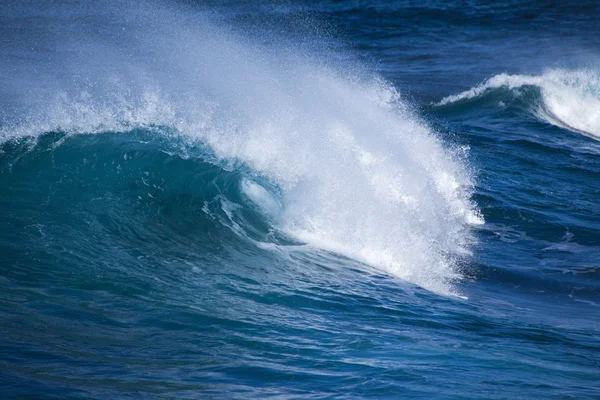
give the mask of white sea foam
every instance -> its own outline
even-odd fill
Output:
[[[500,74],[493,77],[482,84],[460,94],[449,96],[441,100],[439,105],[443,105],[480,96],[490,90],[501,88],[513,90],[526,86],[533,86],[538,87],[541,93],[541,104],[531,104],[531,112],[537,117],[551,124],[587,135],[600,140],[600,72],[589,69],[572,70],[558,69],[552,69],[538,76]]]
[[[263,187],[246,180],[243,189],[252,200],[269,213],[277,213],[278,228],[310,244],[355,258],[437,293],[453,293],[452,282],[460,276],[456,260],[469,252],[471,241],[469,225],[483,223],[471,199],[472,177],[464,162],[463,149],[448,150],[426,124],[410,112],[392,85],[374,76],[368,76],[349,65],[335,65],[305,51],[299,53],[289,44],[259,45],[217,28],[203,18],[185,24],[177,11],[158,9],[147,15],[139,10],[140,6],[120,9],[103,8],[102,14],[123,23],[127,30],[114,30],[114,37],[99,44],[83,34],[75,39],[81,44],[75,54],[54,47],[57,66],[49,76],[29,77],[51,88],[24,102],[26,112],[2,128],[3,139],[58,130],[79,133],[127,130],[137,126],[162,125],[172,127],[188,140],[209,144],[219,158],[240,160],[281,188],[281,200],[275,200]],[[58,66],[59,61],[84,77],[73,84]]]
[[[281,211],[281,205],[274,196],[274,195],[262,186],[248,179],[244,179],[242,182],[242,190],[250,199],[254,203],[266,214],[273,218],[278,218]]]

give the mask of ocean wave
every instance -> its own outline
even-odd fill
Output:
[[[500,90],[509,90],[512,97],[524,95],[522,90],[530,86],[539,90],[539,97],[525,104],[526,110],[539,119],[550,124],[589,136],[596,139],[600,139],[600,74],[597,70],[585,69],[574,70],[552,69],[538,76],[499,74],[489,79],[480,85],[461,93],[443,98],[437,105],[442,106],[458,103],[491,95]]]
[[[169,143],[170,152],[184,158],[196,147],[209,148],[213,163],[220,165],[244,165],[250,172],[240,184],[242,191],[267,217],[273,228],[300,241],[356,259],[432,291],[447,294],[455,293],[453,283],[460,278],[460,259],[468,254],[473,240],[469,226],[483,221],[471,198],[474,177],[465,160],[466,148],[452,148],[441,141],[426,123],[413,113],[391,84],[350,65],[340,66],[282,44],[269,46],[244,40],[200,17],[189,24],[168,24],[179,20],[173,11],[162,10],[143,15],[143,24],[132,24],[142,6],[135,6],[123,18],[121,10],[112,16],[110,7],[102,13],[112,17],[111,24],[122,21],[129,29],[110,31],[101,46],[90,46],[97,39],[87,37],[87,45],[78,47],[75,55],[61,47],[52,49],[60,61],[49,59],[53,89],[18,105],[23,110],[3,119],[1,135],[5,143],[28,137],[41,138],[48,132],[64,132],[71,135],[128,132],[139,129],[156,132],[149,140]],[[31,75],[29,80],[41,87],[49,85],[47,76]],[[75,81],[64,76],[65,66],[80,73]],[[93,29],[81,29],[83,36]],[[110,61],[110,69],[100,68]]]

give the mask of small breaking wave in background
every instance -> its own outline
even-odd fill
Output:
[[[570,70],[560,69],[551,69],[538,76],[500,74],[489,79],[480,85],[459,94],[445,97],[437,104],[441,106],[459,102],[469,102],[484,98],[493,98],[501,107],[507,107],[525,98],[520,104],[524,108],[537,118],[553,125],[586,135],[596,139],[600,141],[600,74],[597,70],[589,69]]]

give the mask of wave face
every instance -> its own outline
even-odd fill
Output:
[[[11,115],[4,118],[1,136],[5,142],[57,132],[72,134],[98,134],[156,127],[165,140],[176,140],[163,132],[174,131],[177,139],[188,144],[174,152],[185,158],[191,146],[208,146],[218,163],[241,163],[276,190],[270,193],[252,184],[243,185],[246,194],[268,211],[274,228],[300,241],[354,258],[437,293],[452,293],[451,283],[460,277],[457,261],[468,253],[471,240],[468,225],[482,223],[470,198],[473,179],[464,161],[464,149],[445,147],[430,128],[412,113],[393,87],[379,78],[362,73],[360,68],[333,64],[282,42],[275,46],[266,47],[219,28],[201,15],[181,25],[183,10],[138,8],[130,5],[124,13],[109,5],[102,11],[107,25],[75,25],[76,37],[69,30],[59,31],[62,46],[45,42],[51,53],[39,68],[45,71],[41,76],[22,74],[18,82],[49,88],[32,96],[21,96]],[[88,37],[95,29],[107,35],[103,40]],[[62,71],[78,71],[74,78]],[[110,63],[109,70],[97,66]],[[128,29],[113,29],[121,25]]]
[[[552,69],[539,76],[502,74],[494,76],[480,85],[461,93],[443,98],[438,105],[448,105],[453,103],[469,101],[485,97],[497,99],[499,104],[503,106],[515,102],[515,98],[528,97],[525,107],[530,113],[543,121],[559,127],[587,135],[596,139],[600,139],[600,74],[597,70],[587,69],[572,70],[558,69]],[[509,91],[505,95],[502,91]],[[536,91],[531,94],[531,89]]]

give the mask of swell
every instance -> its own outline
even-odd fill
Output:
[[[597,70],[587,69],[574,70],[552,69],[538,76],[501,74],[493,77],[481,84],[464,92],[443,98],[437,105],[444,107],[477,103],[482,106],[490,106],[494,108],[504,108],[512,106],[522,109],[539,120],[549,124],[588,136],[595,139],[600,139],[600,76]]]

